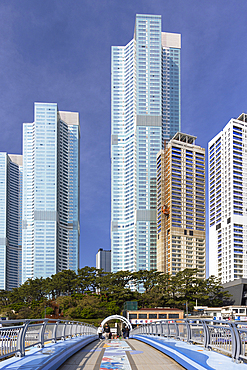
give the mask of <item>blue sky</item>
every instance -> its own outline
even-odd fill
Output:
[[[133,37],[135,13],[162,14],[163,31],[182,33],[182,131],[197,136],[197,144],[206,147],[208,142],[232,118],[246,111],[247,61],[247,0],[92,0],[0,0],[0,96],[1,100],[0,111],[1,134],[0,139],[0,151],[16,154],[22,153],[22,122],[33,122],[33,102],[57,102],[60,110],[76,111],[80,112],[81,134],[81,225],[80,266],[95,266],[95,255],[99,248],[110,249],[110,51],[112,45],[126,45]]]

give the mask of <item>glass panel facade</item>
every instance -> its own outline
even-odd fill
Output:
[[[180,129],[180,35],[173,34],[176,40],[175,44],[169,41],[169,34],[163,43],[161,28],[161,16],[155,15],[136,15],[134,38],[125,46],[112,46],[111,63],[111,131],[112,135],[111,156],[111,229],[112,271],[125,270],[156,269],[156,156],[162,146],[163,139],[171,135]],[[169,130],[173,121],[173,131]],[[165,58],[165,53],[170,55]],[[177,43],[177,47],[173,46]]]
[[[79,118],[77,113],[67,112],[59,112],[55,103],[35,103],[35,122],[30,124],[24,124],[23,129],[23,255],[23,268],[22,279],[23,283],[29,278],[50,276],[65,269],[72,269],[77,272],[78,266],[79,238]]]
[[[21,187],[21,172],[22,156],[13,156],[6,153],[0,153],[0,289],[10,290],[16,287],[20,284],[21,270],[20,266],[21,260],[20,230],[19,226],[20,222],[21,202],[20,203]]]

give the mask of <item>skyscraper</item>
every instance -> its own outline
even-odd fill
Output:
[[[161,16],[153,15],[136,15],[134,38],[125,46],[112,46],[111,87],[112,104],[111,109],[111,234],[112,271],[125,270],[156,269],[156,154],[161,150],[163,141],[171,138],[180,128],[180,55],[181,39],[179,34],[161,33]]]
[[[167,145],[165,149],[159,152],[157,156],[157,270],[173,275],[187,268],[198,268],[197,277],[204,278],[206,274],[205,239],[205,234],[206,230],[205,223],[205,149],[195,144],[196,137],[178,132]]]
[[[21,203],[22,159],[22,155],[12,155],[2,151],[0,154],[0,289],[9,290],[19,286],[21,278],[21,236],[20,232],[21,214]]]
[[[22,233],[22,281],[25,282],[29,278],[41,277],[45,278],[65,269],[71,269],[77,272],[78,267],[79,239],[80,228],[79,223],[79,161],[80,157],[79,146],[80,133],[79,114],[72,112],[59,112],[56,103],[35,103],[34,123],[24,123],[23,128],[23,194]]]
[[[214,137],[208,144],[209,158],[208,157],[209,165],[209,274],[219,277],[223,283],[247,277],[247,184],[246,180],[247,174],[247,153],[245,148],[247,145],[247,114],[242,113],[237,119],[231,119],[221,132]]]
[[[111,250],[104,250],[101,248],[100,248],[97,253],[96,256],[96,268],[98,269],[102,269],[106,272],[111,272]]]

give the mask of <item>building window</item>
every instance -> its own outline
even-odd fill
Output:
[[[139,314],[139,319],[147,319],[147,314]]]
[[[179,318],[179,314],[169,314],[169,319],[174,319]]]
[[[129,319],[137,319],[137,314],[129,314]]]
[[[159,314],[159,319],[167,319],[167,314]]]

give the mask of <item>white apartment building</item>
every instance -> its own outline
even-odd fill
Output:
[[[222,283],[225,283],[240,278],[247,278],[247,163],[247,114],[243,113],[236,119],[231,119],[221,132],[214,137],[208,144],[209,166],[209,275],[214,275],[220,278]]]

